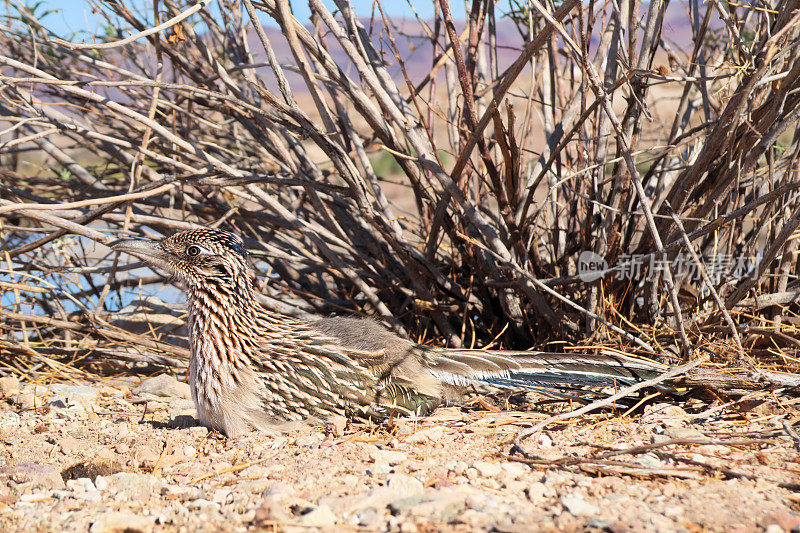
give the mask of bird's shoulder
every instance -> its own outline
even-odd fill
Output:
[[[353,316],[328,316],[311,321],[308,327],[319,333],[333,339],[344,347],[367,352],[384,352],[390,360],[393,354],[399,352],[406,352],[417,346],[410,341],[402,338],[378,322],[369,318]]]

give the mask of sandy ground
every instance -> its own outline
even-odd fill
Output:
[[[120,384],[20,384],[13,378],[0,378],[0,436],[0,525],[3,531],[85,531],[98,532],[258,530],[449,531],[767,531],[774,533],[800,529],[800,455],[783,423],[798,423],[796,405],[784,400],[737,405],[735,410],[706,412],[708,406],[652,404],[638,417],[609,412],[551,427],[527,442],[536,464],[522,463],[511,442],[519,429],[544,416],[541,405],[525,412],[448,407],[423,420],[400,420],[386,427],[337,424],[324,427],[305,427],[286,434],[254,433],[234,441],[195,424],[187,385],[167,376]],[[606,452],[642,445],[651,447],[613,456]]]

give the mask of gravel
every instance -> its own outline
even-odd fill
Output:
[[[0,522],[4,531],[56,531],[125,532],[274,529],[289,531],[328,530],[443,531],[540,531],[603,529],[617,531],[789,531],[800,526],[796,495],[779,483],[797,483],[797,457],[790,438],[778,433],[783,415],[720,412],[708,423],[692,424],[690,414],[677,406],[662,404],[647,407],[643,416],[621,419],[599,414],[578,423],[554,427],[526,442],[541,463],[532,466],[516,460],[511,443],[519,428],[530,423],[530,413],[464,411],[454,408],[439,409],[431,418],[416,421],[395,420],[390,428],[369,427],[338,420],[326,427],[299,427],[283,435],[255,433],[231,440],[194,424],[185,384],[169,376],[137,382],[116,382],[112,385],[0,383],[0,496]],[[599,453],[673,439],[718,440],[732,437],[753,442],[730,447],[718,444],[672,445],[635,455],[615,455],[613,465],[590,461]],[[582,464],[562,467],[542,463],[566,458]],[[732,469],[755,479],[725,477],[722,469]]]

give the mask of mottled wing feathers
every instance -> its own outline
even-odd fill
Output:
[[[338,412],[362,418],[384,418],[391,415],[427,414],[444,400],[450,393],[470,385],[489,385],[504,388],[536,390],[562,396],[589,387],[622,386],[658,375],[665,368],[653,363],[624,356],[570,354],[521,351],[498,351],[432,348],[401,339],[374,321],[348,317],[332,317],[309,323],[284,318],[271,324],[274,314],[260,319],[262,342],[254,365],[265,378],[265,383],[279,383],[283,395],[291,399],[294,411],[317,416]]]
[[[307,324],[295,323],[290,336],[280,336],[267,331],[260,332],[262,342],[256,352],[258,356],[253,365],[267,382],[280,382],[283,395],[293,398],[295,404],[311,416],[324,416],[337,412],[360,418],[383,419],[391,415],[406,416],[413,414],[427,414],[440,403],[440,394],[427,394],[413,376],[397,370],[402,366],[419,365],[419,354],[409,354],[406,361],[389,357],[385,349],[375,350],[361,349],[375,346],[361,343],[358,348],[346,345],[340,338],[324,334]],[[404,340],[404,347],[415,351],[415,345]],[[270,410],[269,402],[265,400],[265,408]],[[278,365],[277,360],[289,365]]]

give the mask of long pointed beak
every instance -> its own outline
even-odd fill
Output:
[[[149,240],[131,239],[123,239],[113,242],[110,246],[113,250],[127,253],[156,261],[165,259],[167,254],[160,246],[158,242]]]

